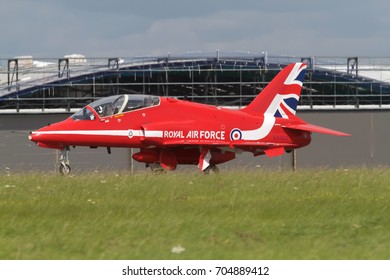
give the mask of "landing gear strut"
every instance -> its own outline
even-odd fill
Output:
[[[61,175],[68,175],[71,171],[71,169],[69,161],[69,147],[65,147],[65,149],[60,152],[62,152],[60,156],[59,157],[59,171]]]

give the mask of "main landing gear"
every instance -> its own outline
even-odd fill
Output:
[[[59,171],[61,175],[68,175],[71,171],[71,169],[69,161],[69,147],[65,147],[65,149],[61,151],[61,155],[59,157]]]
[[[210,174],[217,174],[219,173],[219,169],[217,165],[213,164],[210,164],[204,171],[203,169],[203,173],[207,175]]]
[[[152,173],[159,174],[163,174],[167,172],[167,170],[165,170],[165,169],[161,167],[159,163],[146,163],[145,166],[146,168],[150,168],[152,172]]]
[[[153,174],[163,174],[167,173],[167,170],[161,167],[159,163],[146,163],[145,166],[146,168],[150,168]],[[211,174],[217,174],[219,173],[219,169],[217,165],[213,164],[210,164],[206,169],[201,172],[206,175]]]

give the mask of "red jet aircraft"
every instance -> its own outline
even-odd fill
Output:
[[[180,100],[175,98],[144,95],[120,95],[103,98],[88,105],[64,121],[52,124],[30,133],[29,139],[37,143],[39,147],[58,149],[62,151],[60,158],[60,173],[65,174],[70,172],[68,153],[70,146],[107,147],[109,154],[111,147],[139,148],[140,152],[133,154],[133,159],[154,168],[173,170],[180,164],[198,165],[200,170],[206,172],[218,170],[216,165],[234,159],[236,154],[245,151],[257,156],[265,154],[269,157],[278,156],[309,144],[311,140],[311,133],[315,132],[340,136],[348,136],[348,134],[306,123],[295,115],[305,73],[306,65],[302,63],[295,63],[289,65],[280,72],[246,108],[235,110]]]

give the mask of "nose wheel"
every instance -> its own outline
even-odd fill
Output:
[[[71,169],[69,161],[69,147],[66,147],[62,152],[60,156],[59,157],[59,173],[62,175],[68,175],[71,171]]]

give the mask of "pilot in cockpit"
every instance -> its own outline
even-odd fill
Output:
[[[96,111],[100,117],[103,117],[104,115],[103,111],[103,107],[102,106],[98,106],[96,109]]]

